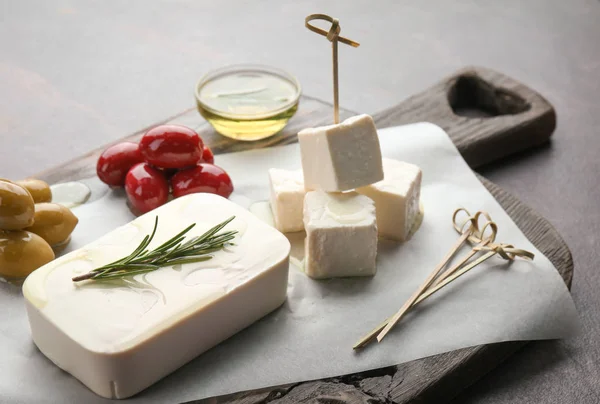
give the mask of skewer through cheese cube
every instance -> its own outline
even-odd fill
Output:
[[[418,166],[408,163],[387,158],[383,158],[384,179],[371,185],[359,188],[355,191],[370,198],[375,202],[377,222],[380,236],[394,240],[405,241],[409,236],[411,229],[419,214],[419,204],[422,173]]]
[[[368,185],[383,179],[382,159],[379,141],[373,119],[368,115],[364,114],[352,117],[339,124],[321,127],[304,129],[298,135],[304,175],[304,182],[307,189],[318,189],[330,192],[336,192],[345,191]]]
[[[269,169],[270,191],[270,203],[275,225],[278,230],[282,232],[294,232],[304,230],[303,215],[303,206],[304,198],[306,193],[303,178],[302,170],[297,170],[293,171],[273,168]]]
[[[316,279],[337,277],[368,276],[376,275],[377,238],[377,227],[374,202],[369,198],[354,192],[344,193],[328,193],[321,191],[311,191],[306,194],[304,205],[304,223],[306,232],[305,247],[305,271],[308,276]]]

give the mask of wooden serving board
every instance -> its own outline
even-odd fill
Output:
[[[536,92],[501,74],[484,68],[468,68],[458,72],[431,88],[373,116],[378,128],[423,121],[435,122],[448,133],[467,162],[474,168],[548,141],[555,127],[556,117],[553,107]],[[524,346],[526,342],[509,342],[467,348],[377,370],[322,380],[304,382],[195,401],[189,403],[286,403],[309,402],[364,403],[446,402],[499,364],[517,350]],[[216,134],[194,108],[159,123],[176,123],[195,128],[216,154],[284,144],[295,142],[297,132],[306,127],[331,124],[333,114],[331,105],[304,95],[301,100],[298,112],[281,134],[265,140],[250,143],[234,141]],[[533,244],[550,259],[570,288],[573,275],[573,261],[568,247],[551,224],[516,198],[479,175],[480,179]],[[103,149],[97,149],[75,160],[39,174],[35,177],[54,183],[87,178],[95,175],[96,160]],[[138,140],[147,128],[125,138],[129,140]],[[353,111],[341,110],[341,118],[356,115]]]

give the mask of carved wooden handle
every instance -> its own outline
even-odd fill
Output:
[[[401,103],[377,114],[373,117],[379,128],[424,121],[432,122],[443,128],[449,135],[469,165],[474,168],[544,143],[548,141],[556,126],[556,114],[553,106],[537,92],[511,78],[487,68],[469,67],[459,71],[430,88],[405,100]]]

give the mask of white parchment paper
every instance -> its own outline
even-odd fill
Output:
[[[341,279],[313,281],[291,266],[287,302],[275,312],[199,357],[128,401],[148,403],[180,402],[243,390],[351,373],[386,366],[469,346],[503,341],[566,338],[578,329],[577,314],[565,284],[551,263],[526,238],[474,175],[444,132],[432,124],[418,124],[380,130],[383,155],[417,164],[423,169],[422,201],[426,213],[421,228],[411,240],[404,244],[380,241],[377,276],[370,278]],[[75,379],[55,366],[38,351],[32,342],[20,288],[3,283],[0,287],[0,375],[0,402],[25,403],[100,403],[110,401],[98,397]],[[498,257],[489,260],[423,303],[403,320],[383,341],[357,354],[351,348],[354,342],[398,309],[434,268],[458,238],[451,224],[452,213],[459,206],[473,211],[486,210],[499,225],[498,240],[536,253],[535,262],[517,261],[509,265]],[[216,162],[229,172],[235,184],[234,201],[248,207],[255,202],[269,199],[267,168],[297,169],[301,166],[298,144],[288,146],[217,156]],[[74,209],[80,220],[70,250],[78,248],[132,219],[121,192],[110,191],[100,199]],[[96,180],[90,180],[96,190],[101,189]]]

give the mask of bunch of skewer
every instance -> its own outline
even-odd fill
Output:
[[[516,248],[509,244],[495,243],[498,227],[487,212],[478,211],[472,216],[464,207],[455,211],[452,218],[454,228],[460,235],[458,240],[423,283],[411,296],[394,315],[388,318],[356,343],[352,349],[360,349],[376,339],[380,343],[388,333],[403,317],[408,311],[433,294],[469,271],[496,255],[506,260],[512,261],[517,257],[533,260],[534,256],[531,252]],[[469,244],[471,245],[471,250],[454,264],[448,267],[448,265],[460,249]],[[467,216],[463,221],[459,222],[459,216]],[[483,224],[479,223],[483,218]]]

